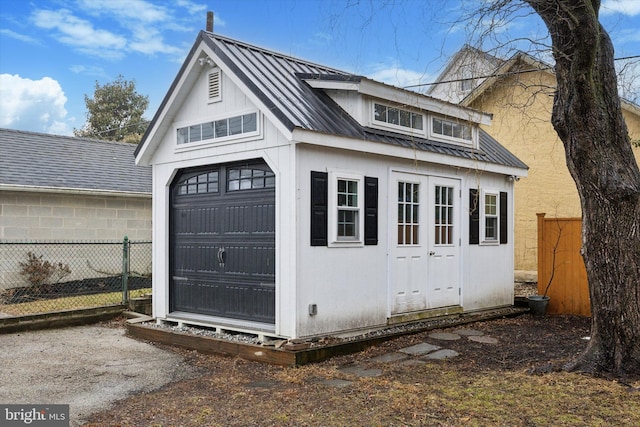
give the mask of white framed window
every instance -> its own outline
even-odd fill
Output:
[[[398,246],[415,245],[419,245],[420,213],[420,201],[419,197],[420,191],[420,184],[412,182],[398,181],[398,200],[397,204],[398,212],[397,237],[397,242]]]
[[[260,130],[258,125],[259,123],[259,115],[257,111],[244,114],[222,118],[215,120],[178,128],[176,138],[177,145],[209,141],[216,142],[250,136],[258,135]]]
[[[403,108],[380,103],[378,102],[372,102],[372,124],[383,128],[387,128],[404,133],[415,135],[425,135],[425,115],[420,113]]]
[[[499,223],[500,201],[499,192],[495,191],[483,191],[482,196],[480,209],[481,217],[480,223],[481,243],[499,244]]]
[[[440,117],[432,116],[430,122],[430,136],[436,139],[440,139],[452,142],[462,143],[466,145],[469,145],[473,143],[474,135],[474,130],[471,124],[465,122],[449,120]]]
[[[337,172],[329,172],[329,190],[328,194],[329,202],[329,230],[330,246],[363,246],[364,224],[363,210],[364,194],[364,176],[360,174]]]

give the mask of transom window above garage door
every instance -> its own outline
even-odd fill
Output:
[[[271,188],[275,187],[275,174],[271,171],[248,167],[227,168],[227,191],[234,191],[255,189],[262,188]]]

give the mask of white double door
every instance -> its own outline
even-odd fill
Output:
[[[461,202],[460,180],[438,176],[393,172],[391,179],[390,219],[392,223],[392,230],[390,238],[390,314],[399,314],[422,310],[459,305],[460,301],[460,209]]]

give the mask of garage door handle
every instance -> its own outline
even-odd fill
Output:
[[[225,263],[226,256],[226,252],[224,248],[225,247],[221,247],[218,252],[217,257],[218,255],[218,260],[221,267],[224,267]]]

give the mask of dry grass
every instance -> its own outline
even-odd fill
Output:
[[[558,371],[557,366],[565,363],[584,348],[585,341],[580,338],[588,333],[588,320],[577,318],[549,317],[541,320],[521,315],[518,319],[504,319],[477,324],[473,327],[499,339],[500,345],[477,344],[465,339],[446,344],[462,354],[457,358],[408,366],[397,363],[376,364],[370,359],[374,356],[429,339],[426,333],[399,338],[356,355],[338,357],[322,363],[295,368],[284,368],[231,358],[180,351],[188,360],[201,368],[202,376],[170,385],[159,391],[137,395],[118,403],[111,409],[93,417],[90,426],[423,426],[640,426],[640,379],[627,384],[614,380]],[[366,367],[382,369],[382,375],[374,378],[359,378],[336,369],[341,366],[353,363]],[[353,382],[346,387],[334,387],[322,383],[322,379],[343,379]],[[544,374],[536,374],[532,366],[548,366]],[[529,343],[522,338],[527,335],[536,335]]]
[[[120,304],[122,303],[122,292],[113,292],[111,293],[106,293],[67,297],[52,299],[45,299],[24,303],[5,305],[0,305],[0,312],[15,316],[75,309],[96,307]],[[130,299],[151,293],[151,288],[130,290]]]

